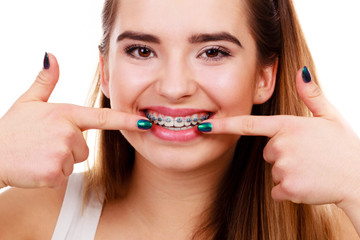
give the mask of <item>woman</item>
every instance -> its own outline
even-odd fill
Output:
[[[335,239],[358,238],[354,229],[360,230],[358,196],[360,141],[322,94],[317,85],[312,59],[303,37],[291,2],[287,0],[271,1],[230,0],[225,4],[220,0],[186,1],[107,0],[103,14],[104,37],[100,47],[100,62],[93,93],[92,103],[99,97],[101,107],[113,109],[92,109],[69,105],[46,103],[58,79],[58,66],[54,55],[46,54],[43,69],[33,85],[13,106],[1,120],[0,125],[3,130],[0,173],[2,185],[18,187],[4,193],[0,199],[1,218],[0,231],[4,238],[65,239]],[[95,165],[85,176],[71,175],[74,163],[87,159],[88,150],[81,132],[91,128],[103,129],[100,136],[98,156]],[[18,188],[45,187],[58,187],[27,190]],[[26,127],[21,123],[22,119],[27,119]],[[333,203],[337,205],[312,206]]]

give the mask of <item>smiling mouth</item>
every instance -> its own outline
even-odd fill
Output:
[[[212,114],[213,113],[207,112],[194,114],[186,116],[168,116],[154,111],[146,110],[145,109],[145,114],[148,119],[155,124],[161,127],[171,130],[175,131],[186,130],[190,129],[200,124],[204,121],[208,119],[209,119]]]

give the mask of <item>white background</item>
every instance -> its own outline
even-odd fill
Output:
[[[56,55],[60,64],[61,74],[59,82],[50,99],[51,102],[63,102],[83,105],[85,98],[97,65],[98,55],[97,46],[101,37],[100,17],[103,1],[85,0],[24,0],[10,1],[0,0],[0,116],[2,116],[11,105],[31,84],[37,73],[41,70],[44,52],[49,51]],[[360,102],[360,79],[359,75],[360,61],[360,1],[356,0],[295,0],[295,5],[307,39],[315,60],[323,89],[330,100],[340,110],[356,131],[360,134],[360,110],[358,106]]]

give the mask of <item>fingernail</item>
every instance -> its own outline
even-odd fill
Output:
[[[137,123],[138,128],[143,130],[147,130],[151,128],[152,127],[152,123],[150,121],[141,119],[141,121],[140,119]]]
[[[49,57],[47,52],[45,52],[45,54],[43,62],[43,68],[45,69],[49,69],[50,67]]]
[[[208,122],[206,123],[202,123],[197,127],[200,132],[211,132],[212,130],[212,124]]]
[[[304,65],[302,72],[302,77],[304,82],[307,83],[311,82],[312,78],[311,79],[311,75],[307,67],[305,66]]]

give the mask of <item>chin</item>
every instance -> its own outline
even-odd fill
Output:
[[[157,168],[163,170],[181,172],[189,172],[215,165],[222,164],[232,159],[236,143],[239,138],[238,136],[226,135],[204,135],[194,141],[186,142],[179,142],[177,143],[160,141],[152,136],[149,132],[142,135],[142,141],[138,141],[128,136],[128,140],[133,146],[135,148],[138,160],[144,160]]]
[[[184,153],[184,151],[178,154],[176,150],[171,152],[163,153],[157,153],[144,157],[145,159],[157,168],[163,170],[167,171],[184,172],[190,172],[200,168],[206,164],[209,159],[205,159],[203,156]]]

